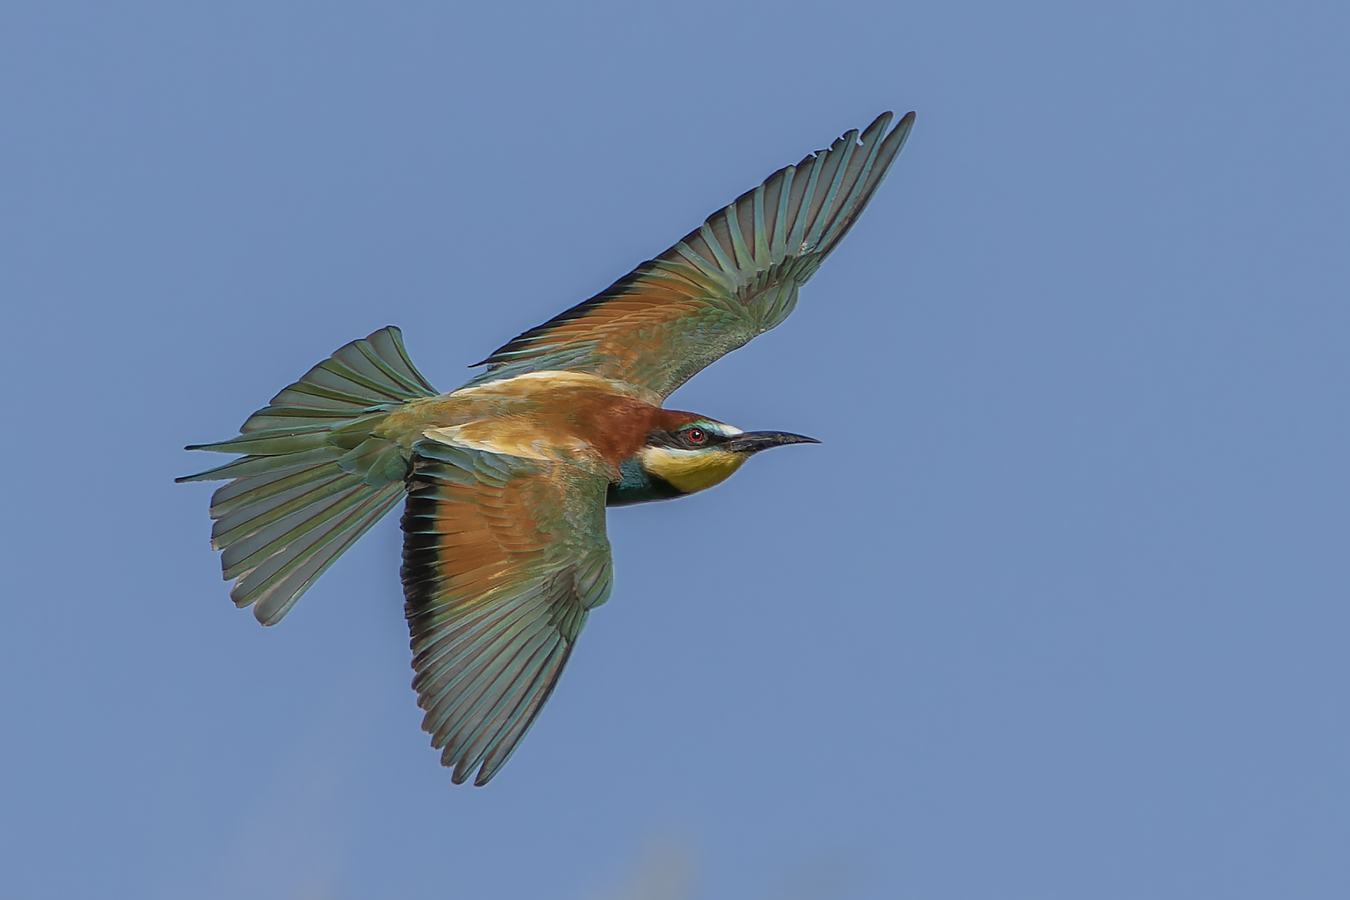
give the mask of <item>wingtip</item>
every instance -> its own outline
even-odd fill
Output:
[[[881,142],[903,142],[912,126],[916,116],[915,112],[911,111],[902,116],[892,129],[891,124],[895,114],[889,110],[878,115],[862,132],[862,141],[866,143],[880,138]]]
[[[911,128],[916,118],[916,112],[912,110],[902,116],[892,133],[903,128],[907,131]]]
[[[893,161],[899,154],[907,140],[917,114],[912,110],[902,117],[884,138],[882,144],[883,148],[882,153]]]

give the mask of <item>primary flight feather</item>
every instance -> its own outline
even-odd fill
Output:
[[[486,370],[452,393],[440,394],[417,371],[392,325],[344,346],[246,420],[236,438],[187,448],[241,454],[239,459],[178,481],[230,480],[211,497],[212,539],[237,606],[252,606],[260,623],[275,624],[343,551],[402,500],[404,541],[402,573],[419,705],[426,713],[423,725],[456,783],[486,784],[509,758],[554,688],[590,612],[609,598],[613,565],[605,529],[605,507],[684,496],[720,483],[761,449],[813,440],[785,432],[745,432],[706,416],[661,408],[664,398],[704,367],[783,321],[796,305],[798,290],[854,224],[902,148],[914,120],[912,111],[890,130],[891,113],[769,177],[667,250],[592,298],[508,342],[483,361]]]

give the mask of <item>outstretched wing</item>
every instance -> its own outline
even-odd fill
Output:
[[[798,290],[855,223],[902,147],[914,120],[912,111],[887,135],[891,112],[879,116],[864,132],[850,131],[829,147],[777,172],[719,212],[665,253],[643,264],[597,296],[516,337],[483,361],[490,369],[468,383],[478,384],[537,370],[580,371],[635,385],[662,399],[710,363],[784,321],[795,306]]]
[[[419,705],[426,711],[423,726],[458,784],[477,768],[476,785],[485,784],[508,759],[554,688],[591,609],[607,599],[612,582],[610,548],[605,533],[604,506],[608,482],[565,463],[506,456],[424,440],[417,445],[403,525],[405,536],[403,578]]]

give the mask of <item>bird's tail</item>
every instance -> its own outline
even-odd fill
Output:
[[[253,605],[256,618],[265,625],[275,624],[339,555],[403,498],[410,451],[398,442],[375,434],[389,414],[411,400],[437,394],[409,360],[398,329],[390,326],[344,346],[246,420],[236,438],[186,449],[245,454],[241,458],[199,474],[178,478],[178,482],[233,479],[214,493],[211,506],[213,548],[221,550],[224,579],[235,581],[230,594],[238,607]]]

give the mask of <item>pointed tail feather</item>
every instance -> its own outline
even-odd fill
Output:
[[[275,624],[349,546],[403,499],[410,457],[408,448],[375,433],[389,414],[409,401],[437,394],[409,360],[398,329],[390,326],[344,346],[246,420],[238,437],[187,449],[245,454],[240,458],[202,473],[175,479],[179,482],[233,479],[214,493],[211,507],[213,548],[221,550],[224,579],[234,581],[230,596],[239,607],[253,605],[256,617],[265,625]]]

